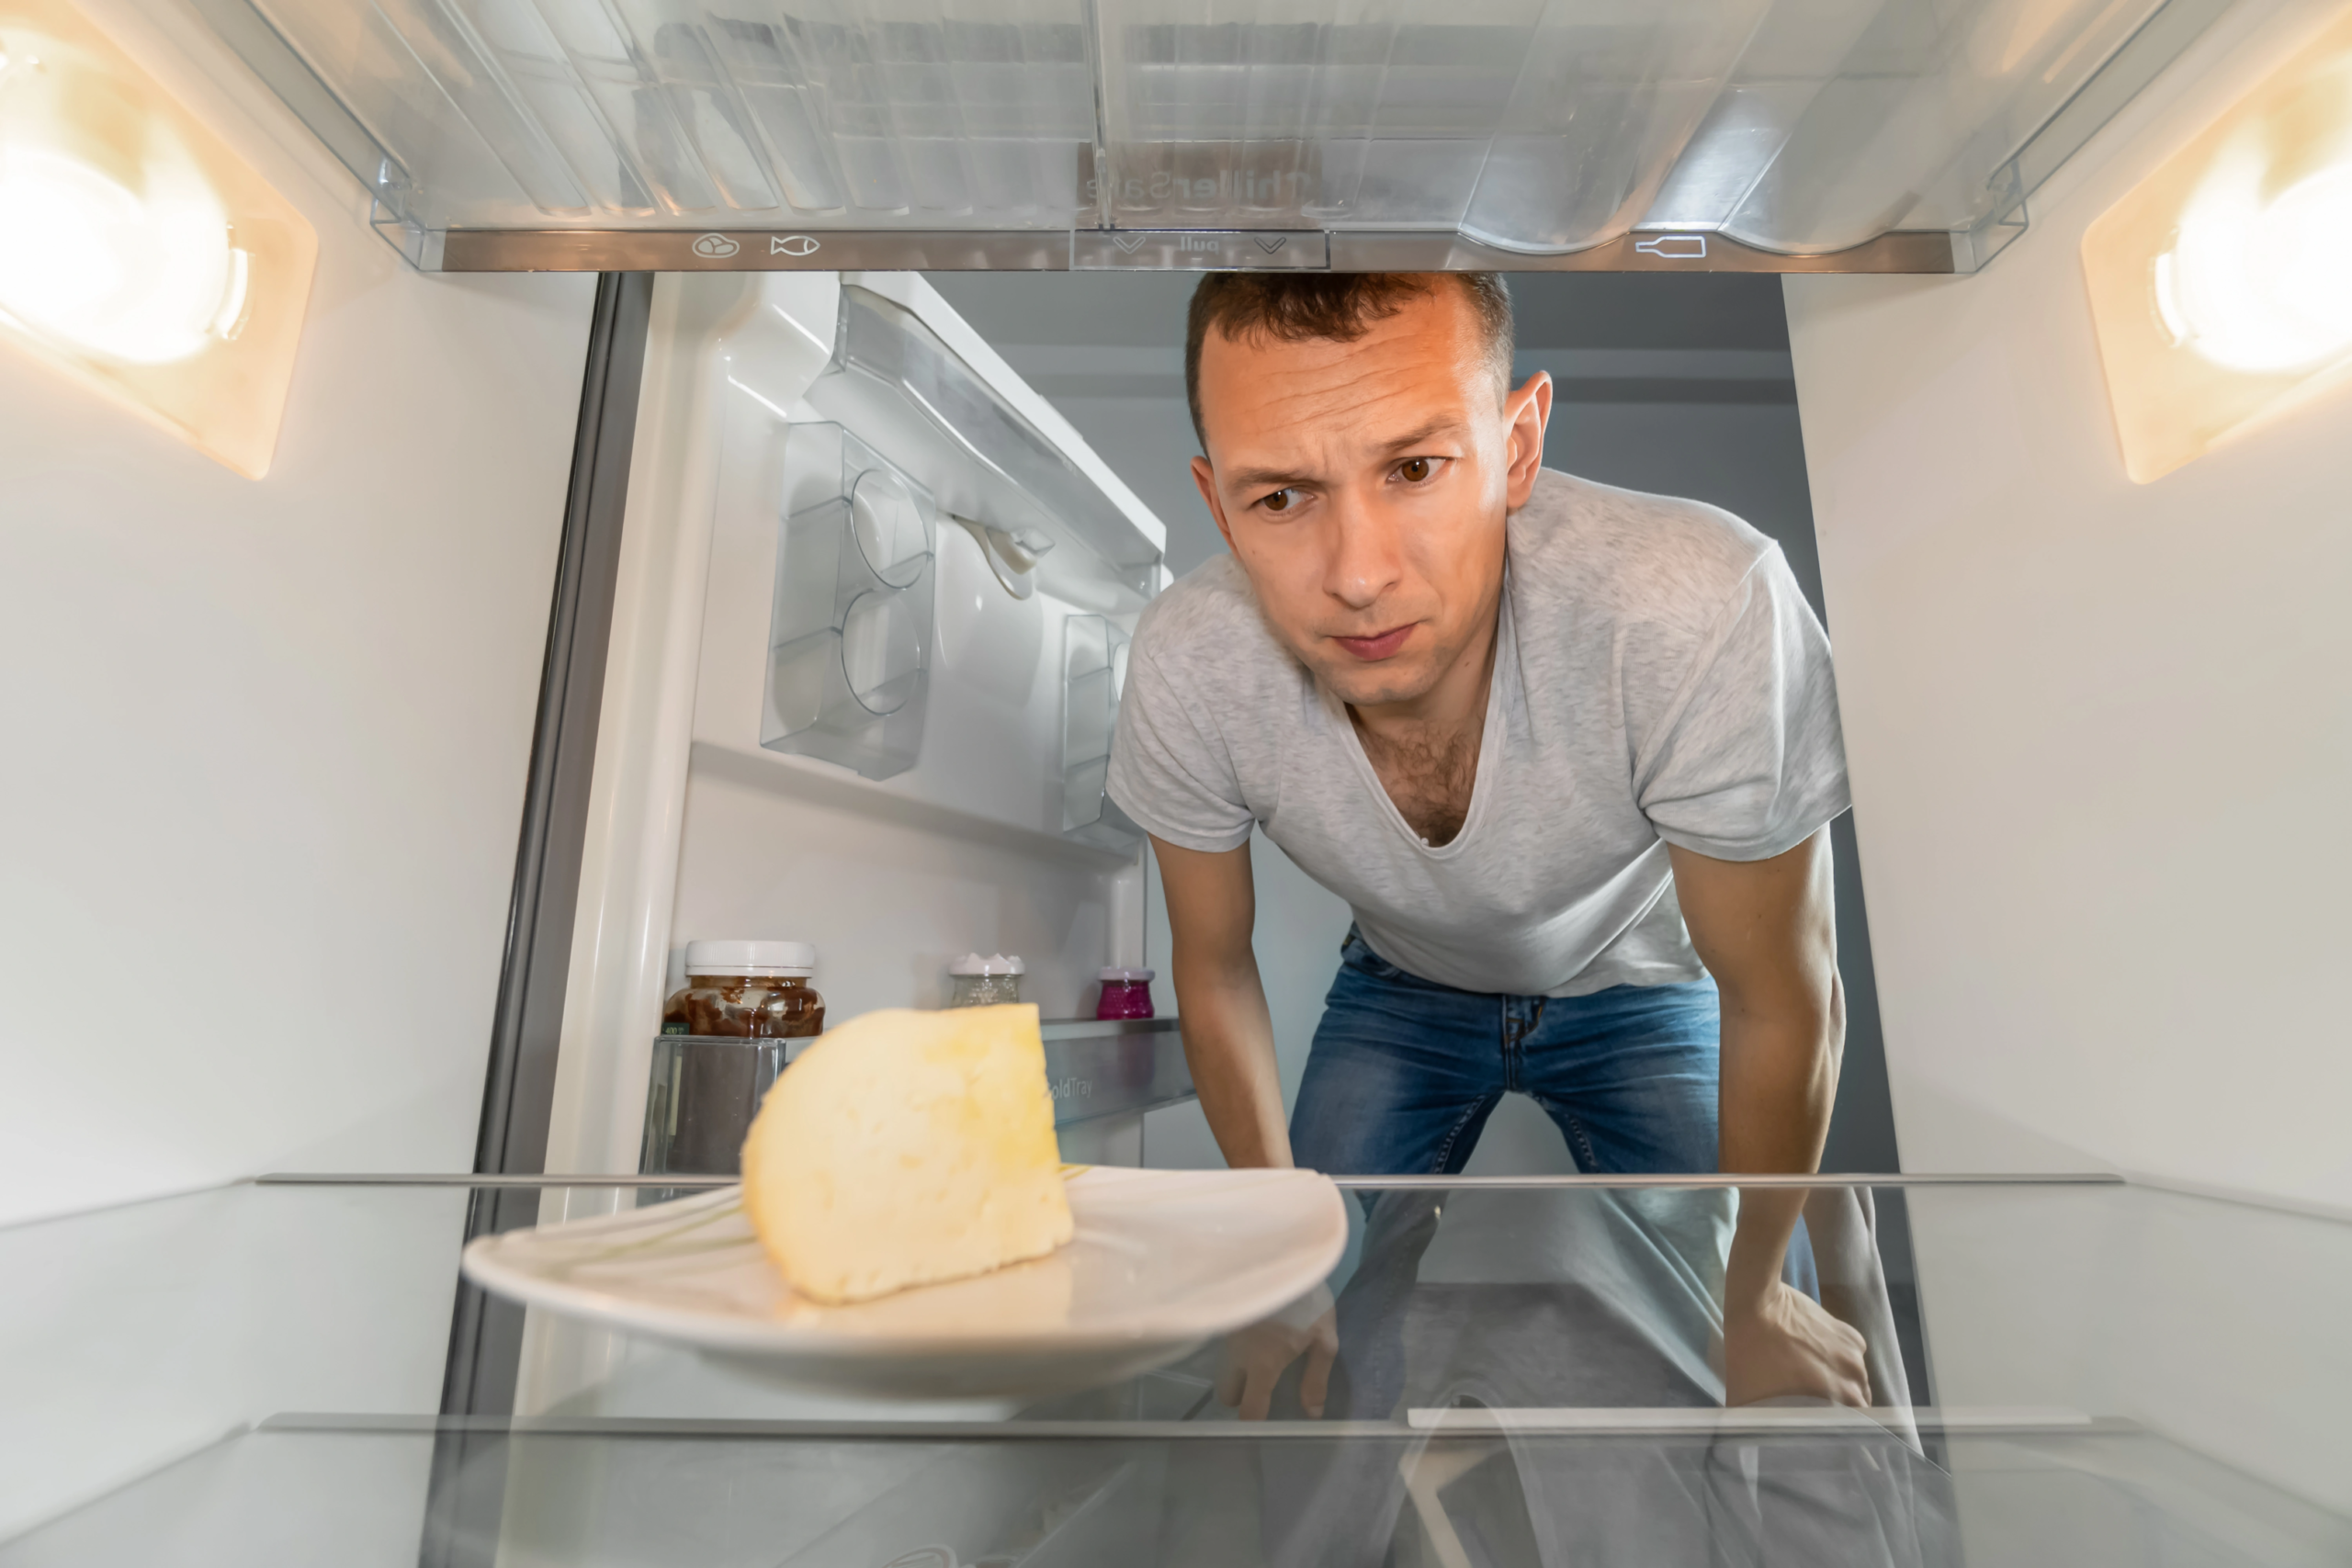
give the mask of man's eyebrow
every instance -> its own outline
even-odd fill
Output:
[[[1313,476],[1270,468],[1238,469],[1226,477],[1227,483],[1238,490],[1250,490],[1291,488],[1314,482]]]
[[[1392,453],[1401,452],[1421,445],[1439,435],[1455,434],[1461,429],[1461,421],[1446,415],[1434,420],[1414,430],[1385,442],[1384,450]]]
[[[1225,477],[1225,482],[1240,491],[1269,490],[1315,484],[1317,476],[1268,468],[1238,469]],[[1393,454],[1409,450],[1440,435],[1456,434],[1461,428],[1461,421],[1451,416],[1440,418],[1382,443],[1381,451]]]

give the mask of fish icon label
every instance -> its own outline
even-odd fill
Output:
[[[735,255],[741,249],[739,243],[725,234],[711,232],[700,235],[693,242],[692,248],[695,255],[707,259],[722,259]]]
[[[1637,241],[1634,248],[1637,253],[1651,254],[1666,260],[1694,260],[1705,258],[1708,253],[1706,235],[1702,234],[1666,235]]]
[[[782,254],[798,257],[809,255],[820,248],[820,242],[805,234],[780,237],[771,237],[769,251],[770,255]]]

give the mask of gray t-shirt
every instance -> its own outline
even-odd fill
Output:
[[[1728,513],[1698,502],[1618,490],[1546,469],[1507,530],[1507,573],[1495,666],[1472,800],[1458,836],[1433,849],[1413,833],[1385,791],[1342,705],[1272,635],[1238,562],[1224,556],[1186,575],[1147,610],[1135,637],[1109,773],[1109,794],[1141,827],[1172,845],[1215,852],[1241,846],[1257,823],[1305,872],[1348,901],[1366,942],[1385,959],[1422,978],[1476,992],[1562,996],[1702,977],[1672,891],[1668,843],[1730,862],[1767,859],[1799,844],[1849,805],[1828,643],[1775,544]]]

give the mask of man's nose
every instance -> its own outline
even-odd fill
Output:
[[[1331,531],[1326,588],[1332,596],[1354,610],[1368,609],[1400,581],[1403,555],[1395,523],[1351,489],[1333,496],[1328,515]]]

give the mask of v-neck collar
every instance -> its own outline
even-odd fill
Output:
[[[1518,674],[1508,562],[1498,606],[1493,660],[1472,795],[1461,828],[1446,844],[1433,847],[1419,835],[1402,815],[1369,758],[1346,704],[1319,679],[1316,683],[1330,718],[1340,727],[1342,745],[1390,827],[1419,854],[1435,862],[1450,859],[1468,846],[1483,818],[1486,803],[1493,792],[1492,779],[1498,771],[1506,724],[1506,681],[1516,682]]]

